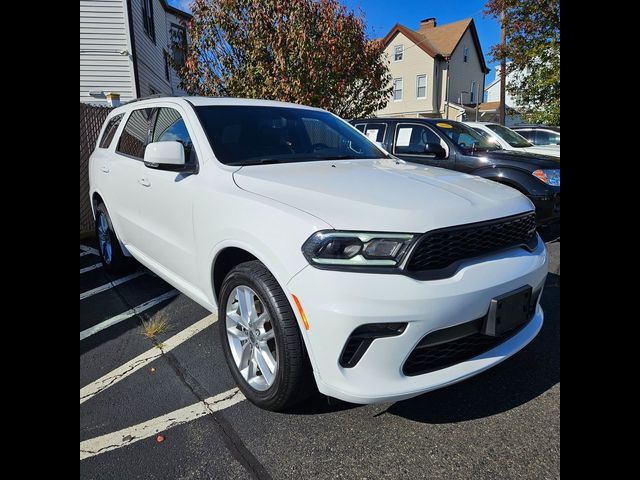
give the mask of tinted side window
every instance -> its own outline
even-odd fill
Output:
[[[363,133],[364,133],[365,124],[356,124],[355,127],[358,130]]]
[[[386,128],[386,124],[377,124],[371,123],[367,124],[364,132],[369,139],[375,142],[383,142],[385,134]]]
[[[396,131],[395,149],[394,153],[399,154],[412,154],[417,155],[424,154],[426,143],[434,143],[441,144],[439,137],[431,130],[428,127],[414,124],[399,124]]]
[[[528,140],[533,143],[535,135],[535,132],[531,130],[516,130],[516,132]]]
[[[122,119],[125,114],[120,114],[111,118],[108,122],[102,137],[99,144],[99,148],[108,148]]]
[[[185,160],[188,162],[195,161],[194,157],[195,153],[192,141],[188,132],[184,121],[178,111],[171,108],[160,108],[156,117],[152,139],[153,142],[170,141],[177,141],[183,145],[185,152]]]
[[[148,108],[133,111],[129,117],[120,138],[116,151],[136,158],[143,159],[149,131],[149,122],[153,109]]]
[[[559,144],[560,142],[560,138],[559,134],[554,133],[545,131],[538,130],[536,136],[536,143],[540,145]]]

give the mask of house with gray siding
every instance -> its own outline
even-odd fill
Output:
[[[385,46],[384,55],[388,61],[392,76],[393,90],[392,97],[385,108],[377,112],[377,116],[425,117],[444,118],[460,120],[469,114],[470,106],[482,102],[484,93],[485,75],[490,72],[486,65],[474,21],[470,18],[439,26],[434,17],[421,20],[417,31],[397,23],[382,40]]]
[[[174,41],[187,42],[186,22],[191,18],[189,14],[171,6],[164,0],[80,0],[80,101],[85,103],[100,104],[124,102],[154,94],[171,95],[186,95],[185,91],[179,88],[179,78],[167,61],[167,54],[180,63],[183,55],[181,49],[173,48]]]

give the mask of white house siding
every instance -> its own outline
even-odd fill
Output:
[[[484,75],[481,62],[476,49],[471,32],[467,29],[451,56],[449,66],[450,82],[449,101],[453,103],[458,103],[460,95],[462,91],[470,92],[472,81],[477,81],[478,89],[474,95],[479,95],[478,103],[482,103],[483,99],[484,83]],[[462,95],[462,103],[466,104],[470,103],[470,95],[466,93]],[[464,47],[468,47],[468,63],[464,63]]]
[[[151,86],[160,93],[166,95],[182,95],[186,93],[177,87],[179,81],[175,73],[170,66],[170,81],[166,80],[163,50],[169,51],[170,38],[169,33],[171,22],[181,25],[177,16],[165,11],[159,0],[153,0],[153,10],[155,29],[155,42],[145,33],[142,6],[142,0],[131,0],[131,6],[133,18],[136,55],[140,93],[141,98],[151,94]]]
[[[106,98],[94,98],[89,95],[89,91],[115,92],[119,93],[122,101],[128,101],[135,97],[135,88],[132,61],[130,55],[123,55],[118,52],[125,50],[131,52],[126,13],[126,0],[80,0],[80,101],[88,103],[106,103]]]
[[[399,31],[385,49],[384,54],[390,62],[389,67],[393,78],[403,77],[403,97],[401,101],[394,101],[392,97],[385,108],[377,112],[376,116],[386,116],[403,115],[416,117],[419,113],[434,112],[434,89],[435,63],[433,58]],[[426,94],[426,99],[416,99],[416,77],[425,73],[427,77]],[[394,47],[400,44],[404,45],[404,56],[402,61],[394,62]]]
[[[500,101],[500,93],[501,73],[501,69],[499,64],[496,68],[496,76],[494,82],[486,88],[487,95],[486,102]],[[513,107],[517,107],[515,100],[509,93],[506,89],[505,91],[505,102],[507,106]],[[507,75],[507,84],[514,81],[514,74],[513,72]]]

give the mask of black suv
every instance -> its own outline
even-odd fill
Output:
[[[538,226],[558,226],[560,218],[560,159],[549,156],[504,150],[489,141],[467,125],[454,121],[439,119],[413,118],[372,118],[352,120],[350,123],[372,140],[381,144],[388,152],[406,161],[445,168],[480,176],[513,187],[529,197],[535,206]]]

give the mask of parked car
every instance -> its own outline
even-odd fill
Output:
[[[536,146],[518,133],[500,124],[484,122],[464,122],[489,140],[494,142],[504,149],[508,150],[539,154],[560,157],[560,145],[550,145]]]
[[[350,121],[355,127],[395,156],[410,162],[446,168],[487,178],[514,188],[528,196],[536,208],[536,222],[541,228],[553,225],[556,230],[560,220],[560,158],[500,149],[499,145],[490,141],[470,127],[462,123],[448,120],[420,118],[372,118]]]
[[[544,146],[560,146],[560,127],[547,126],[543,125],[519,125],[510,127],[519,134],[535,145]]]
[[[101,258],[108,271],[125,269],[131,256],[203,307],[218,314],[218,336],[232,375],[245,396],[258,406],[273,410],[286,409],[317,389],[328,396],[356,403],[388,402],[407,398],[468,378],[508,358],[533,339],[544,321],[539,299],[547,272],[546,246],[536,232],[532,202],[515,189],[475,176],[404,162],[383,151],[345,121],[324,110],[280,102],[223,98],[184,97],[143,100],[110,111],[89,164],[90,191]]]

